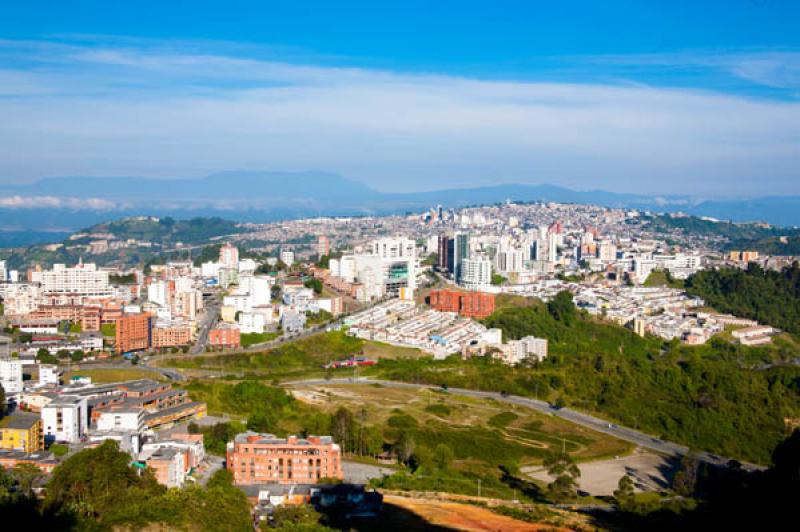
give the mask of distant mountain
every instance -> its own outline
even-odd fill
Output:
[[[214,174],[198,179],[174,179],[79,177],[48,178],[26,185],[0,185],[0,231],[69,231],[120,217],[140,215],[169,216],[179,219],[216,216],[239,221],[262,222],[322,215],[380,215],[417,211],[439,204],[448,208],[501,202],[508,199],[516,201],[552,201],[574,203],[588,203],[620,208],[635,208],[659,212],[681,212],[733,221],[761,221],[784,226],[800,225],[800,197],[766,197],[744,200],[704,200],[681,195],[653,196],[614,193],[600,190],[578,191],[548,184],[534,185],[511,184],[422,192],[384,193],[336,174],[320,171],[292,172],[255,172],[233,171]],[[16,234],[13,241],[22,242]]]

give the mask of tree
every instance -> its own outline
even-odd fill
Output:
[[[5,391],[1,383],[0,384],[0,420],[5,415],[6,409],[6,400]]]
[[[548,486],[548,490],[552,498],[556,500],[562,500],[574,497],[578,485],[577,480],[580,476],[580,471],[573,458],[566,452],[559,453],[550,453],[545,459],[543,464],[546,468],[549,475],[555,479]]]
[[[96,448],[84,450],[70,457],[55,469],[48,484],[45,507],[55,509],[66,508],[72,510],[80,517],[102,523],[113,520],[115,516],[131,507],[135,507],[138,501],[145,500],[161,494],[164,490],[149,472],[140,476],[130,465],[130,456],[120,451],[117,442],[108,440]]]
[[[552,317],[557,320],[569,325],[576,314],[572,293],[566,290],[562,290],[555,295],[552,300],[547,303],[547,308]]]
[[[491,284],[495,286],[499,286],[504,284],[506,280],[505,277],[499,274],[493,273],[491,276]]]
[[[84,352],[81,350],[77,350],[73,352],[72,352],[70,356],[71,356],[71,360],[74,362],[80,362],[84,357]]]
[[[402,462],[407,464],[413,455],[415,448],[415,442],[412,436],[407,432],[403,432],[399,440],[395,445],[395,451]]]
[[[693,494],[696,486],[699,463],[694,454],[690,452],[682,457],[679,469],[673,478],[672,485],[673,489],[679,494],[685,496],[689,496]]]
[[[331,429],[334,440],[340,443],[342,449],[346,452],[349,447],[348,444],[352,445],[353,431],[354,422],[352,413],[346,407],[339,407],[332,417],[331,424]]]
[[[434,450],[433,460],[437,468],[443,471],[448,470],[454,458],[454,454],[451,448],[445,444],[438,444]]]
[[[314,293],[318,295],[322,293],[323,287],[322,282],[318,279],[312,278],[305,281],[304,283],[304,287],[313,289]]]
[[[618,507],[622,508],[627,506],[633,500],[634,492],[634,483],[630,476],[626,474],[619,479],[617,491],[616,489],[613,494]]]
[[[41,470],[36,465],[23,463],[14,466],[11,473],[12,477],[15,479],[19,486],[20,491],[28,497],[33,496],[33,488],[36,480],[44,476]]]

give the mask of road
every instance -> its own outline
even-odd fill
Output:
[[[216,298],[212,297],[206,306],[205,311],[201,317],[201,322],[199,327],[196,341],[189,351],[192,354],[197,354],[202,352],[207,344],[210,330],[217,321],[220,311],[220,303]]]
[[[476,398],[493,399],[498,401],[530,408],[545,414],[551,415],[634,444],[640,447],[671,456],[683,456],[689,452],[688,446],[666,441],[633,429],[617,425],[603,419],[568,408],[557,408],[544,401],[523,397],[492,392],[455,388],[447,388],[448,393]],[[333,384],[362,384],[369,385],[378,384],[393,388],[441,389],[437,386],[364,378],[334,378],[330,379],[312,379],[286,382],[281,384],[293,386],[321,386]],[[699,460],[712,464],[723,465],[730,460],[703,451],[695,454]],[[751,470],[764,469],[758,465],[744,463],[743,466]]]

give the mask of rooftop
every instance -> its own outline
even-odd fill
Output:
[[[28,430],[38,422],[40,418],[40,415],[24,412],[16,412],[1,419],[0,420],[0,428],[5,429],[13,429]]]

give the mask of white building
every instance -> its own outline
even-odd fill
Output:
[[[60,373],[57,365],[53,364],[38,364],[39,378],[38,380],[40,385],[53,385],[58,386]]]
[[[463,260],[461,283],[464,288],[475,291],[480,291],[488,289],[491,285],[492,266],[491,262],[487,257],[477,256]]]
[[[97,420],[96,430],[101,432],[118,431],[134,431],[138,433],[142,432],[144,428],[144,421],[145,411],[141,408],[113,408],[113,409],[101,412]]]
[[[54,294],[62,294],[68,296],[97,297],[113,297],[113,290],[109,284],[107,271],[97,270],[96,265],[92,263],[85,263],[80,262],[74,267],[70,268],[63,264],[54,264],[52,270],[39,272],[34,272],[34,280],[38,277],[43,292]]]
[[[153,302],[163,307],[167,307],[169,298],[168,289],[168,284],[164,281],[155,281],[148,286],[147,293],[147,300]]]
[[[44,434],[58,442],[78,443],[86,433],[88,428],[88,409],[86,397],[71,395],[63,395],[43,407],[41,412]]]
[[[15,395],[23,392],[23,382],[22,363],[19,359],[15,359],[10,357],[5,357],[0,360],[0,382],[7,395]]]
[[[280,255],[280,259],[285,265],[290,267],[294,264],[295,260],[295,255],[293,251],[289,250],[281,250]]]

